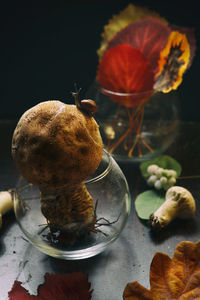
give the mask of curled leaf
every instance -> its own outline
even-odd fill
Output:
[[[9,300],[53,300],[57,299],[62,300],[69,300],[73,299],[76,300],[90,300],[91,298],[92,291],[89,290],[91,285],[88,281],[88,276],[85,275],[79,272],[75,272],[70,274],[51,274],[45,273],[45,283],[38,287],[38,296],[30,295],[21,285],[22,283],[18,281],[15,281],[11,291],[8,293],[9,297]]]
[[[170,27],[172,31],[177,31],[181,33],[186,35],[188,42],[190,46],[190,59],[189,63],[187,67],[187,69],[190,68],[191,65],[193,61],[195,55],[196,49],[196,43],[195,32],[194,28],[192,28],[182,27],[174,25]]]
[[[200,242],[195,243],[188,241],[183,241],[178,244],[176,248],[172,259],[167,255],[158,251],[154,256],[150,268],[150,290],[147,290],[137,282],[133,282],[128,284],[124,290],[123,299],[126,300],[138,299],[142,299],[155,300],[153,299],[162,300],[171,299],[176,300],[199,299],[200,291]],[[149,298],[144,298],[145,292]],[[140,298],[137,296],[139,295],[143,296]],[[125,296],[128,294],[128,297]]]
[[[99,58],[101,58],[108,45],[108,43],[115,35],[115,34],[128,25],[137,21],[145,18],[151,16],[156,18],[160,20],[162,23],[167,25],[168,22],[157,13],[152,11],[145,7],[136,6],[130,3],[127,7],[118,14],[113,16],[109,21],[107,25],[105,25],[104,30],[102,34],[102,40],[101,45],[97,52],[99,56]]]
[[[135,209],[137,214],[140,219],[145,220],[149,220],[149,218],[165,201],[165,195],[161,193],[159,193],[154,190],[149,190],[139,194],[136,198],[135,203]]]
[[[101,86],[106,90],[111,91],[117,93],[125,93],[127,94],[152,91],[152,89],[154,82],[153,77],[153,73],[150,65],[148,61],[142,53],[138,50],[126,44],[122,44],[108,50],[104,55],[100,62],[98,69],[97,75],[97,79]],[[124,95],[124,98],[119,95],[112,94],[111,97],[114,101],[128,107],[132,107],[144,101],[143,97],[138,98],[131,95]],[[143,95],[148,99],[151,94],[149,95]]]
[[[171,156],[165,155],[161,155],[152,159],[145,161],[140,164],[140,169],[142,176],[146,179],[147,179],[149,175],[147,171],[148,166],[154,164],[164,169],[171,169],[176,171],[178,177],[180,176],[182,169],[182,168],[178,161],[177,161],[173,158]]]
[[[172,31],[170,35],[167,43],[164,49],[160,53],[160,58],[158,62],[159,70],[156,76],[156,82],[153,88],[158,91],[162,91],[167,93],[173,89],[177,89],[177,87],[181,84],[183,75],[187,68],[190,61],[190,46],[187,39],[186,35],[182,34],[177,31]]]

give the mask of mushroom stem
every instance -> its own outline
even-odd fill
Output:
[[[0,229],[2,225],[2,216],[13,208],[13,202],[12,191],[1,191],[0,194]]]
[[[48,191],[44,190],[41,191],[41,209],[43,214],[46,218],[50,227],[51,228],[59,230],[63,232],[74,232],[78,231],[83,234],[87,233],[92,230],[93,230],[96,219],[94,209],[93,199],[87,190],[84,183],[79,183],[81,184],[71,186],[69,187],[67,186],[63,188],[52,191]]]
[[[176,206],[177,208],[177,203],[173,202],[168,203],[170,202],[165,201],[157,210],[157,211],[150,216],[150,224],[152,228],[156,228],[156,229],[165,227],[176,217],[177,211]]]
[[[169,188],[166,194],[166,200],[150,217],[150,224],[153,229],[160,229],[166,227],[173,219],[178,218],[186,219],[191,218],[194,214],[196,210],[196,206],[195,201],[191,193],[186,189],[182,187],[178,186],[174,186],[170,188]]]

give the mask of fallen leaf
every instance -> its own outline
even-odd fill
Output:
[[[154,256],[150,268],[150,290],[147,290],[137,282],[133,282],[128,284],[125,289],[123,295],[123,300],[145,299],[160,300],[164,300],[168,299],[179,300],[200,299],[200,241],[196,243],[188,241],[183,241],[178,244],[176,248],[172,259],[167,255],[161,252],[157,252]],[[150,298],[141,298],[146,294]],[[140,298],[137,296],[139,295],[143,296]]]
[[[30,295],[26,289],[21,286],[22,283],[18,281],[15,281],[11,291],[8,293],[9,297],[9,300],[53,300],[57,299],[62,300],[91,300],[92,291],[89,290],[91,285],[88,281],[88,276],[83,274],[79,272],[75,272],[70,274],[51,274],[45,273],[45,280],[44,284],[40,285],[38,288],[38,296]]]
[[[165,195],[164,193],[160,193],[157,191],[153,190],[149,190],[139,194],[136,198],[135,203],[135,209],[137,214],[140,219],[145,220],[149,220],[149,218],[165,201]]]
[[[106,90],[115,92],[109,96],[115,101],[127,107],[133,107],[137,105],[143,101],[149,98],[152,93],[152,89],[154,82],[153,77],[153,73],[149,62],[143,54],[138,50],[126,44],[122,44],[110,49],[105,53],[98,66],[97,79],[101,86]],[[136,93],[141,93],[138,98],[134,96],[130,95],[123,95],[123,97],[113,94],[116,93],[125,93],[129,94]],[[147,92],[147,94],[142,95],[141,91],[142,92]]]
[[[151,292],[147,289],[141,285],[137,282],[132,282],[134,283],[129,283],[127,284],[123,294],[123,299],[128,300],[150,300],[152,299]]]

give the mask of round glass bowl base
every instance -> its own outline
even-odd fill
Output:
[[[16,217],[20,227],[26,237],[32,244],[43,252],[51,256],[63,259],[73,260],[89,258],[98,254],[105,250],[109,245],[117,239],[126,224],[130,211],[130,198],[129,189],[125,177],[115,160],[104,150],[102,160],[94,175],[86,181],[86,186],[93,199],[94,203],[96,218],[96,225],[95,223],[96,232],[91,232],[71,245],[69,241],[64,241],[60,242],[56,235],[52,236],[52,232],[50,230],[46,220],[41,211],[40,202],[40,191],[38,187],[27,182],[24,178],[20,178],[16,190],[14,202],[14,208]]]
[[[105,148],[118,162],[138,162],[150,159],[164,152],[171,144],[177,136],[179,125],[179,103],[176,93],[172,92],[170,93],[150,92],[130,94],[115,93],[104,89],[94,84],[88,92],[88,96],[96,101],[98,108],[98,110],[95,117],[99,125]],[[127,107],[122,105],[124,99],[130,101],[135,101],[136,105],[132,107]]]

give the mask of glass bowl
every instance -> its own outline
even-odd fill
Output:
[[[176,92],[165,93],[152,91],[149,91],[137,93],[117,93],[103,88],[95,81],[87,92],[87,97],[94,100],[98,106],[98,110],[95,114],[95,117],[100,126],[100,130],[104,144],[105,149],[119,162],[139,162],[150,159],[164,152],[169,147],[176,137],[178,132],[180,122],[179,113],[179,100]]]
[[[118,238],[126,223],[130,212],[130,205],[131,207],[129,188],[125,176],[116,162],[109,153],[104,150],[101,162],[94,175],[86,181],[86,186],[94,201],[96,215],[97,217],[96,225],[99,231],[95,233],[92,232],[72,246],[64,244],[60,244],[50,238],[51,234],[45,218],[41,212],[40,205],[40,191],[38,187],[28,182],[23,178],[20,178],[16,188],[14,199],[14,210],[18,224],[28,240],[36,247],[43,252],[51,256],[63,259],[70,260],[82,259],[94,256],[102,252],[113,242]]]

